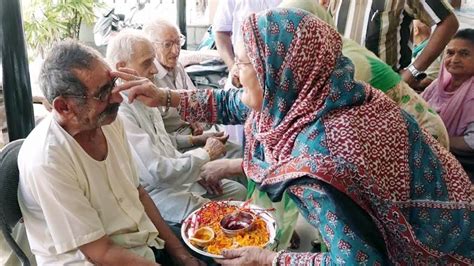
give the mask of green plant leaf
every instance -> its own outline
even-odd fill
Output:
[[[91,25],[95,20],[94,9],[105,5],[102,3],[97,3],[93,0],[60,0],[56,1],[46,0],[32,0],[28,6],[23,10],[24,26],[25,35],[28,47],[31,49],[33,53],[42,55],[44,51],[48,51],[54,42],[67,38],[78,38],[81,21]]]

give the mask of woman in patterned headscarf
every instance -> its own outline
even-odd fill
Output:
[[[453,156],[425,131],[420,128],[414,119],[381,92],[353,79],[354,70],[350,61],[341,55],[341,39],[338,33],[328,25],[306,12],[286,9],[274,9],[248,17],[243,24],[244,48],[237,50],[237,63],[244,90],[165,91],[156,90],[160,104],[180,105],[181,116],[188,120],[228,123],[245,122],[246,144],[243,163],[243,168],[248,177],[274,201],[280,201],[285,192],[295,202],[301,214],[319,231],[330,251],[321,253],[274,252],[253,247],[225,251],[221,264],[251,265],[266,265],[272,262],[281,265],[344,264],[389,264],[425,265],[453,263],[473,264],[472,222],[473,210],[469,179]],[[165,101],[167,94],[171,95],[171,101]]]
[[[390,98],[397,103],[398,106],[413,116],[420,126],[426,130],[446,148],[449,148],[449,140],[447,131],[441,118],[436,112],[432,110],[423,98],[406,83],[401,78],[392,68],[367,49],[350,39],[341,36],[343,45],[342,50],[343,55],[349,58],[354,65],[354,79],[369,83],[373,87],[383,92]],[[288,237],[293,231],[298,217],[294,214],[296,210],[290,199],[285,194],[281,202],[273,203],[271,201],[265,193],[255,189],[255,183],[250,180],[248,187],[248,193],[253,199],[255,203],[267,207],[272,207],[276,208],[275,214],[279,219],[279,233],[281,244],[279,247],[285,247]],[[278,6],[284,8],[300,8],[313,14],[334,28],[333,17],[319,4],[313,0],[285,0]]]

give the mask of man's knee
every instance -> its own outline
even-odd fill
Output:
[[[229,159],[238,158],[243,158],[243,148],[241,145],[228,141],[226,144],[226,153],[225,158]]]
[[[229,180],[225,180],[224,182],[223,180],[223,194],[229,198],[231,198],[235,200],[243,201],[246,197],[247,191],[246,187],[239,183],[238,182]]]

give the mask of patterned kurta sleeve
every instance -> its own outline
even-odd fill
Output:
[[[357,265],[361,264],[366,265],[384,265],[386,256],[371,246],[356,234],[350,226],[341,219],[340,209],[336,207],[335,202],[331,199],[320,185],[316,183],[308,185],[296,185],[289,188],[288,194],[295,202],[307,221],[314,226],[318,228],[329,251],[317,253],[301,253],[283,252],[278,258],[278,265]]]
[[[249,112],[249,108],[242,103],[240,99],[243,89],[218,89],[198,90],[180,91],[181,97],[180,105],[178,109],[183,120],[190,122],[205,122],[213,124],[222,124],[226,125],[235,124],[244,124],[245,121]]]

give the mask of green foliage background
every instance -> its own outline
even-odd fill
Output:
[[[31,0],[29,4],[23,6],[24,31],[25,33],[27,44],[34,56],[39,55],[43,57],[54,42],[69,38],[78,39],[81,23],[92,24],[95,20],[94,9],[103,5],[95,0]]]

